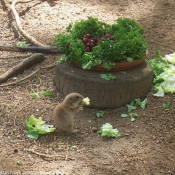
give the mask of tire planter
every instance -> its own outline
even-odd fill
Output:
[[[66,63],[56,64],[55,75],[56,89],[65,96],[72,92],[77,92],[81,94],[85,97],[89,97],[91,101],[91,105],[89,107],[93,108],[104,109],[108,109],[120,107],[126,105],[134,99],[139,98],[145,98],[150,89],[152,83],[153,77],[153,73],[152,69],[150,65],[144,62],[137,67],[133,69],[126,71],[126,74],[122,74],[121,72],[111,72],[111,74],[117,77],[117,79],[108,81],[100,78],[100,76],[103,72],[84,70],[68,62],[64,62]]]

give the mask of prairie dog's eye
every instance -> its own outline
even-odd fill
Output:
[[[79,99],[79,96],[76,96],[77,99]]]

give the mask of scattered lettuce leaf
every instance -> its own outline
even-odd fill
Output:
[[[38,92],[34,92],[36,91],[32,90],[32,93],[26,95],[29,96],[30,96],[35,99],[38,98],[40,98],[40,93]]]
[[[125,113],[121,114],[121,117],[124,118],[129,116],[129,114],[123,114]]]
[[[163,73],[166,68],[169,68],[169,64],[165,61],[161,55],[160,51],[158,50],[157,49],[157,54],[155,58],[150,60],[147,60],[147,61],[151,66],[153,69],[153,71],[155,78],[162,73]]]
[[[27,137],[30,138],[34,139],[38,139],[39,136],[38,131],[34,130],[28,130],[27,133]]]
[[[169,93],[173,94],[175,91],[175,66],[173,65],[169,65],[171,66],[167,69],[165,69],[163,73],[162,73],[158,76],[157,76],[156,80],[163,79],[163,82],[160,83],[160,85],[163,89],[165,93]]]
[[[129,112],[133,110],[138,108],[137,107],[129,104],[126,105],[128,109],[128,113]]]
[[[113,75],[109,73],[107,74],[100,74],[100,77],[105,80],[113,80],[117,78]]]
[[[161,86],[157,86],[159,87],[155,87],[159,90],[157,92],[152,95],[159,97],[163,97],[164,95],[164,91]]]
[[[27,129],[27,137],[37,139],[40,133],[41,134],[45,134],[50,132],[54,132],[55,128],[54,129],[52,125],[47,125],[46,126],[45,121],[42,120],[40,116],[38,119],[34,117],[36,116],[32,115],[31,115],[29,119],[25,121]]]
[[[27,44],[26,41],[20,41],[22,42],[18,42],[17,45],[18,47],[22,47],[29,46],[32,44]]]
[[[103,117],[105,116],[103,115],[109,112],[106,110],[104,111],[96,112],[96,115],[98,118]]]
[[[171,102],[167,102],[169,103],[163,103],[163,107],[166,109],[170,108],[171,106]]]
[[[167,55],[165,55],[164,60],[167,61],[172,64],[175,64],[175,51],[174,53]]]
[[[153,94],[154,96],[163,97],[164,95],[164,93],[169,93],[173,94],[175,91],[175,66],[173,65],[175,62],[175,53],[167,55],[163,58],[160,53],[160,51],[157,51],[157,56],[152,60],[147,61],[149,62],[153,69],[154,75],[154,81],[153,79],[154,86],[154,90],[157,89],[158,89],[157,93]],[[165,92],[162,92],[163,91]]]
[[[107,123],[103,125],[98,132],[100,134],[101,134],[102,137],[115,137],[116,138],[121,136],[121,135],[117,129],[113,129],[113,126],[109,123]]]
[[[133,118],[138,116],[138,114],[136,113],[130,113],[128,114],[121,114],[121,117],[125,118],[126,117],[130,116],[130,120],[133,122],[137,119]]]
[[[131,117],[131,122],[134,122],[136,119],[133,117]]]
[[[120,73],[125,75],[127,73],[125,71],[121,71]]]
[[[142,101],[138,98],[139,99],[135,99],[136,104],[137,106],[137,104],[141,106],[142,109],[145,109],[148,102],[147,98],[146,98]]]
[[[44,91],[41,93],[45,96],[51,96],[52,95],[52,91],[48,90]]]

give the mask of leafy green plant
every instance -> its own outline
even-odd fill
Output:
[[[40,134],[45,134],[50,132],[54,132],[55,128],[51,125],[47,125],[46,126],[45,121],[42,120],[41,117],[37,119],[34,115],[31,115],[29,119],[25,121],[27,129],[27,137],[35,139],[37,139]]]
[[[30,96],[35,99],[38,98],[40,98],[40,93],[38,92],[34,92],[36,91],[32,90],[32,93],[26,95]]]
[[[142,102],[141,99],[137,98],[137,99],[131,101],[130,104],[128,104],[126,105],[128,109],[128,112],[133,111],[131,110],[137,109],[137,105],[138,105],[143,109],[145,109],[148,102],[147,98],[145,98]]]
[[[128,109],[128,113],[129,112],[133,110],[138,108],[137,107],[133,105],[128,104],[126,105]]]
[[[158,49],[156,57],[153,59],[148,61],[148,63],[152,66],[154,74],[154,78],[153,81],[154,85],[154,89],[153,90],[155,94],[154,95],[159,97],[163,97],[164,95],[164,93],[169,93],[173,94],[175,91],[175,66],[171,63],[174,63],[175,58],[174,57],[175,53],[167,55],[164,56],[166,57],[162,57],[160,52]]]
[[[127,73],[124,71],[120,71],[122,72],[120,73],[125,75]]]
[[[40,92],[35,92],[37,91],[32,90],[32,93],[27,94],[27,96],[30,96],[35,99],[38,98],[42,97],[40,96],[42,95],[46,96],[44,97],[51,96],[52,95],[52,91],[48,90]]]
[[[21,161],[18,160],[16,163],[17,165],[21,165],[22,164]]]
[[[100,77],[103,79],[108,81],[109,80],[115,80],[116,78],[117,77],[109,73],[107,74],[100,74]]]
[[[97,65],[102,64],[102,66],[108,70],[117,62],[129,61],[129,62],[134,60],[139,59],[145,56],[148,45],[144,39],[143,34],[144,36],[144,30],[138,23],[131,19],[127,18],[118,18],[114,24],[109,24],[100,21],[96,18],[89,17],[87,20],[82,20],[73,24],[71,22],[67,28],[68,33],[64,34],[58,34],[55,38],[53,42],[54,45],[57,46],[59,51],[65,54],[65,57],[60,60],[63,61],[72,61],[81,63],[83,69],[89,69],[93,66]]]
[[[115,137],[116,138],[121,136],[121,135],[117,129],[113,129],[113,126],[109,123],[104,124],[101,128],[100,126],[100,130],[98,131],[99,135],[100,133],[102,137]]]
[[[163,107],[166,109],[170,108],[171,106],[171,102],[166,102],[168,103],[163,103]]]
[[[96,116],[99,118],[104,117],[105,114],[109,112],[106,110],[104,111],[96,112]]]
[[[121,117],[124,118],[129,116],[132,122],[133,122],[137,119],[134,118],[138,116],[137,113],[132,113],[124,114],[125,113],[121,114]]]
[[[136,114],[138,113],[130,113],[131,111],[137,109],[138,104],[142,109],[145,109],[148,102],[147,98],[145,98],[142,102],[141,99],[137,98],[137,99],[131,101],[130,104],[128,104],[126,105],[128,109],[128,114],[121,114],[121,117],[124,117],[122,118],[130,116],[132,122],[136,120],[135,117],[139,116]]]
[[[136,104],[137,106],[137,104],[141,106],[142,109],[145,109],[148,102],[147,98],[146,98],[142,101],[138,98],[139,99],[135,99]]]
[[[18,47],[22,47],[29,46],[31,44],[27,44],[26,41],[20,41],[22,42],[18,42],[17,45]]]
[[[51,96],[52,95],[52,91],[48,90],[44,91],[41,93],[45,96]]]

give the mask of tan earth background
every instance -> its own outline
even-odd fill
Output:
[[[151,88],[148,97],[148,104],[146,109],[139,108],[135,111],[138,115],[136,122],[131,122],[129,118],[120,118],[121,113],[127,113],[127,106],[111,110],[101,118],[97,118],[95,114],[100,110],[86,108],[78,114],[75,120],[75,127],[81,130],[76,134],[57,134],[55,133],[44,135],[35,140],[27,138],[25,122],[32,114],[43,119],[49,124],[53,124],[53,110],[57,103],[62,101],[64,96],[56,91],[54,80],[54,68],[59,55],[53,54],[46,54],[47,59],[43,63],[32,66],[0,85],[4,85],[22,79],[42,66],[49,65],[54,65],[50,68],[41,70],[33,76],[23,81],[12,86],[8,86],[0,87],[0,174],[8,174],[12,175],[19,174],[43,174],[56,175],[60,174],[69,175],[175,175],[175,117],[174,104],[175,106],[174,94],[164,96],[163,98],[158,98],[154,97]],[[64,33],[66,28],[69,23],[85,19],[90,16],[100,18],[98,19],[112,24],[118,17],[128,17],[136,20],[139,24],[145,28],[145,39],[149,44],[149,59],[153,59],[156,54],[156,50],[160,50],[162,55],[173,53],[175,50],[175,0],[99,0],[35,0],[24,3],[20,3],[15,6],[20,16],[21,24],[26,32],[42,43],[52,46],[53,39],[59,33]],[[16,22],[9,6],[12,2],[9,0],[0,0],[0,45],[15,45],[20,41],[26,41],[16,29]],[[32,54],[30,53],[20,53],[0,51],[0,75]],[[122,135],[120,138],[108,139],[103,138],[96,132],[94,128],[99,128],[107,122],[110,123],[119,130]],[[54,93],[47,98],[40,94],[40,98],[33,99],[32,97],[27,95],[33,92],[41,92],[48,89]],[[169,109],[164,109],[161,105],[170,101],[173,106]]]

